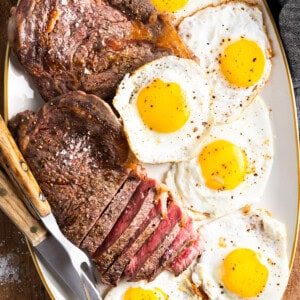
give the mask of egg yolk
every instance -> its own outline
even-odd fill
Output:
[[[156,288],[152,290],[146,290],[142,288],[138,287],[134,288],[129,288],[125,293],[123,299],[126,300],[168,300],[169,298],[161,289],[157,288]]]
[[[220,63],[220,67],[221,71],[225,77],[230,83],[239,87],[247,87],[251,86],[259,81],[263,74],[265,65],[265,59],[264,54],[262,50],[256,42],[249,40],[245,39],[241,39],[229,45],[221,56]]]
[[[141,90],[138,95],[137,102],[137,107],[140,115],[145,125],[152,130],[161,133],[169,133],[174,132],[184,126],[188,119],[190,114],[186,101],[186,99],[180,87],[177,83],[170,82],[166,83],[159,79],[155,79],[150,84],[143,88]]]
[[[160,12],[169,12],[173,13],[180,9],[182,9],[188,2],[188,0],[152,0],[152,2],[156,9]]]
[[[223,140],[217,140],[205,146],[198,157],[198,161],[205,181],[205,185],[209,188],[217,190],[230,190],[235,188],[243,181],[246,174],[248,164],[248,160],[244,150],[230,142]]]
[[[258,254],[254,251],[250,249],[244,248],[241,248],[234,250],[227,255],[223,262],[223,269],[222,280],[226,288],[230,291],[242,297],[255,297],[259,295],[263,290],[267,282],[268,278],[268,270],[266,266],[262,264],[259,260]]]

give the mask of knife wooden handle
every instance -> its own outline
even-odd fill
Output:
[[[50,205],[41,191],[40,187],[36,181],[16,144],[1,115],[0,116],[0,155],[1,157],[0,162],[11,180],[20,191],[22,194],[22,199],[25,203],[31,212],[36,216],[36,212],[41,217],[47,216],[51,211]]]
[[[46,238],[47,232],[43,225],[32,216],[24,204],[20,199],[14,190],[12,185],[9,180],[0,169],[0,208],[13,222],[23,233],[27,238],[32,245],[36,246]]]

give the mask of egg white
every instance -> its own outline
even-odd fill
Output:
[[[186,5],[182,8],[173,13],[173,24],[176,25],[186,17],[190,16],[199,10],[209,6],[213,7],[221,4],[225,4],[229,0],[201,0],[203,1],[195,0],[189,0]],[[248,1],[243,1],[245,2],[253,4],[257,4],[259,2],[256,0],[246,0]]]
[[[158,275],[153,281],[149,282],[145,281],[146,280],[141,280],[137,282],[128,282],[124,280],[120,282],[120,283],[116,288],[112,288],[107,294],[103,300],[123,300],[123,297],[127,289],[131,287],[139,287],[146,290],[151,290],[158,288],[164,292],[170,299],[183,300],[190,299],[190,292],[189,287],[187,283],[186,276],[188,271],[186,271],[177,277],[168,271],[164,271]],[[196,297],[192,299],[197,299]]]
[[[179,24],[178,29],[179,33],[183,40],[199,59],[201,67],[205,70],[213,91],[213,104],[212,108],[216,123],[221,123],[230,122],[237,118],[241,113],[251,102],[268,80],[272,68],[271,61],[272,50],[264,25],[262,12],[258,6],[249,5],[245,3],[232,1],[218,6],[210,6],[200,10],[191,16],[186,18]],[[241,37],[256,42],[262,50],[265,58],[265,65],[262,77],[253,85],[249,87],[238,87],[228,82],[221,72],[219,65],[219,61],[220,55],[227,46],[231,43],[241,39]]]
[[[132,74],[127,74],[120,84],[113,102],[123,121],[124,126],[124,130],[127,135],[129,144],[132,151],[140,161],[147,163],[159,163],[179,161],[191,158],[196,154],[199,148],[199,140],[205,133],[209,127],[211,121],[211,117],[209,108],[211,99],[210,96],[210,87],[198,64],[191,60],[179,58],[174,56],[167,56],[151,62],[134,71]],[[157,78],[165,82],[174,82],[179,84],[185,96],[190,113],[189,119],[182,128],[174,132],[168,133],[160,133],[152,130],[144,124],[137,107],[137,99],[139,91],[150,83]]]
[[[243,182],[235,188],[231,190],[216,190],[208,188],[205,184],[201,169],[197,161],[198,155],[191,160],[178,163],[172,165],[166,176],[166,183],[176,196],[182,200],[183,204],[195,220],[201,220],[204,218],[215,218],[259,200],[265,188],[272,167],[273,159],[273,139],[270,120],[269,111],[261,98],[257,97],[255,101],[248,107],[237,121],[227,124],[213,126],[208,136],[201,144],[201,148],[199,152],[208,144],[216,140],[226,140],[240,147],[245,151],[248,161],[248,170]]]
[[[260,253],[260,261],[267,267],[269,274],[267,283],[261,294],[258,297],[246,299],[281,299],[287,285],[289,274],[289,266],[286,249],[286,229],[283,223],[271,217],[269,213],[262,209],[251,209],[248,213],[243,210],[237,211],[204,225],[201,229],[201,235],[205,245],[205,249],[195,267],[192,277],[193,282],[199,287],[204,290],[210,299],[241,299],[239,296],[232,293],[225,288],[222,281],[220,269],[224,258],[233,250],[239,248],[248,248]]]

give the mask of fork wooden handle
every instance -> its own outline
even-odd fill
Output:
[[[14,140],[3,119],[0,114],[0,162],[13,183],[20,191],[22,194],[22,199],[25,203],[30,211],[37,217],[44,217],[48,215],[51,211],[50,205],[44,196],[40,188],[23,157]]]
[[[35,246],[45,239],[47,232],[43,225],[32,216],[24,204],[20,199],[16,193],[14,188],[9,180],[4,173],[0,170],[0,208],[23,233],[27,238],[32,245]]]

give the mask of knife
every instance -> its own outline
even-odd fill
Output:
[[[0,163],[6,172],[14,186],[17,188],[18,195],[14,192],[12,186],[1,171],[0,192],[0,207],[12,220],[16,224],[29,240],[33,246],[51,268],[69,287],[78,299],[86,299],[97,300],[101,298],[97,285],[99,281],[99,276],[93,265],[87,255],[63,236],[51,211],[51,207],[35,179],[0,114]],[[22,204],[18,198],[19,195],[23,202]]]

